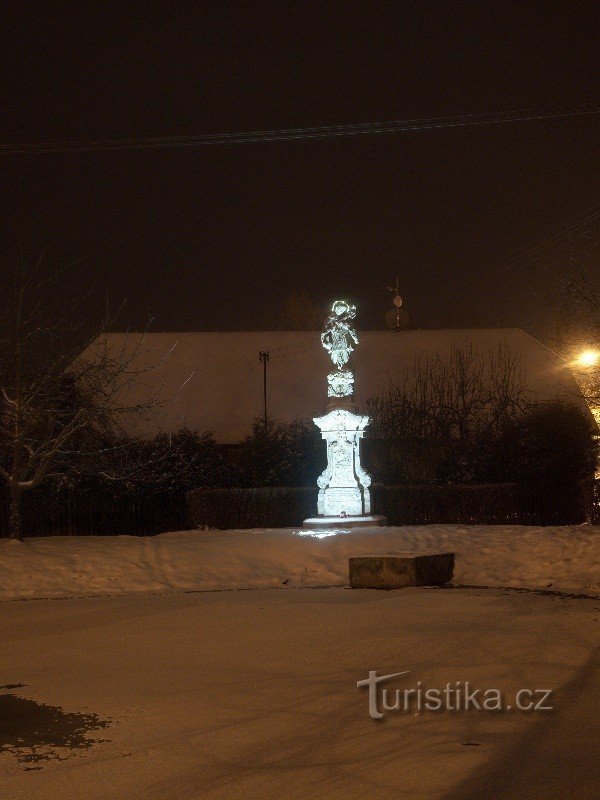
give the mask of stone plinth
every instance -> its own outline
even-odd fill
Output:
[[[400,553],[377,554],[353,557],[349,558],[349,575],[351,588],[393,589],[414,586],[440,586],[452,580],[454,564],[454,552],[438,553],[424,553],[404,552]]]
[[[327,446],[327,466],[317,481],[319,487],[317,512],[318,516],[333,517],[351,517],[371,514],[370,489],[371,479],[361,467],[359,444],[369,420],[368,416],[356,414],[347,408],[337,407],[322,417],[313,419],[319,428]]]

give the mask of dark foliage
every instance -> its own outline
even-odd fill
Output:
[[[27,493],[22,500],[23,531],[26,536],[54,536],[152,535],[171,530],[184,529],[187,514],[185,494],[180,491],[165,491],[160,489],[95,481],[73,487],[46,482]],[[0,485],[0,536],[7,536],[9,532],[8,495],[6,488]]]
[[[202,486],[229,486],[235,481],[235,474],[225,455],[223,448],[217,444],[210,433],[198,434],[185,429],[171,435],[160,435],[151,440],[130,442],[126,446],[127,458],[137,465],[133,471],[134,478],[128,482],[148,489],[157,488],[163,491],[185,491]]]
[[[194,528],[206,527],[224,529],[267,527],[287,527],[300,525],[303,520],[315,513],[317,498],[317,486],[308,487],[278,487],[214,489],[200,488],[189,493],[187,497],[188,507],[188,527]]]
[[[316,484],[317,477],[326,465],[326,456],[325,449],[320,433],[313,424],[302,421],[296,421],[286,425],[281,425],[269,420],[266,424],[262,421],[255,421],[252,434],[243,442],[237,453],[236,466],[238,485],[248,487],[287,486],[308,486]]]
[[[530,484],[534,483],[573,484],[594,474],[598,453],[595,425],[590,414],[575,406],[563,403],[555,403],[531,405],[519,418],[511,421],[489,445],[486,462],[482,467],[487,479],[496,481],[509,480]]]
[[[84,436],[76,440],[61,469],[22,497],[23,530],[27,536],[61,535],[143,535],[181,528],[185,525],[186,513],[185,493],[193,488],[209,485],[231,485],[233,473],[221,448],[209,434],[197,434],[183,430],[172,436],[162,435],[150,440],[136,440],[105,436],[101,446],[90,449],[88,439]],[[8,493],[0,489],[0,529],[5,536],[8,528]]]
[[[594,491],[594,487],[572,486],[569,491],[557,492],[553,484],[539,484],[532,486],[509,484],[462,485],[454,484],[384,486],[376,483],[373,487],[373,512],[384,514],[391,525],[460,524],[490,524],[557,525],[582,523],[589,516],[590,500],[589,490]],[[208,527],[223,529],[265,527],[300,526],[303,520],[315,514],[318,488],[312,486],[303,488],[284,487],[215,489],[201,488],[188,493],[188,524],[190,528]]]
[[[451,481],[465,483],[486,481],[483,473],[489,460],[489,449],[505,426],[518,418],[526,404],[518,362],[505,347],[500,347],[496,352],[482,353],[470,347],[465,349],[453,349],[446,360],[437,356],[417,362],[409,369],[402,384],[391,387],[385,395],[372,398],[367,406],[373,421],[368,430],[371,441],[369,466],[375,480],[388,483]]]
[[[198,434],[185,430],[147,440],[105,438],[105,447],[90,449],[85,432],[74,440],[69,463],[29,493],[23,503],[25,535],[70,535],[151,534],[185,527],[188,501],[190,527],[206,525],[217,528],[294,526],[316,511],[316,476],[325,468],[326,450],[319,433],[311,423],[297,422],[286,425],[259,421],[246,441],[234,448],[217,444],[210,434]],[[385,514],[391,524],[457,523],[462,524],[571,524],[598,517],[597,485],[589,481],[595,464],[597,446],[592,419],[582,410],[565,404],[529,405],[495,415],[494,426],[472,414],[466,424],[458,425],[451,410],[444,409],[442,423],[415,413],[403,396],[379,405],[372,429],[377,437],[365,441],[365,464],[374,476],[373,501],[375,512]],[[6,536],[8,521],[6,496],[0,510],[0,530]]]
[[[592,416],[581,408],[565,403],[556,402],[548,404],[528,404],[516,414],[512,411],[488,426],[483,418],[460,429],[455,426],[443,427],[428,419],[427,424],[415,424],[415,410],[408,404],[394,407],[400,413],[376,414],[371,441],[366,443],[367,462],[375,480],[387,484],[422,482],[489,483],[533,483],[538,482],[571,485],[594,474],[598,448]]]

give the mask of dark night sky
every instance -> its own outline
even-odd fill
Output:
[[[386,290],[397,272],[414,327],[517,325],[534,331],[560,318],[559,283],[573,253],[582,253],[594,269],[600,269],[598,252],[587,244],[598,239],[599,218],[537,260],[508,261],[513,250],[534,244],[600,202],[600,116],[349,138],[126,152],[1,156],[5,268],[17,246],[33,251],[49,244],[50,260],[84,257],[84,271],[117,302],[126,297],[123,325],[137,326],[151,313],[155,329],[237,328],[246,323],[260,327],[261,311],[276,304],[290,289],[301,288],[324,306],[337,294],[347,294],[359,305],[359,327],[379,327],[391,300]],[[2,33],[2,143],[109,137],[181,135],[587,105],[600,103],[600,20],[593,3],[519,2],[341,3],[306,11],[305,4],[192,3],[14,3]]]

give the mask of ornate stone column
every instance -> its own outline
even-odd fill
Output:
[[[319,487],[317,515],[304,521],[303,527],[339,527],[385,525],[385,517],[371,515],[370,477],[361,466],[360,455],[360,441],[370,420],[368,416],[356,413],[352,400],[354,375],[346,366],[353,348],[352,344],[358,344],[358,336],[351,323],[357,310],[344,301],[335,301],[320,339],[337,369],[327,376],[329,401],[327,414],[313,420],[320,430],[327,447],[327,466],[317,481]]]

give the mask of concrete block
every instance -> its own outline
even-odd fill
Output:
[[[400,552],[349,557],[349,566],[350,588],[396,589],[411,586],[440,586],[452,580],[455,554],[451,552],[438,553],[424,552]]]

